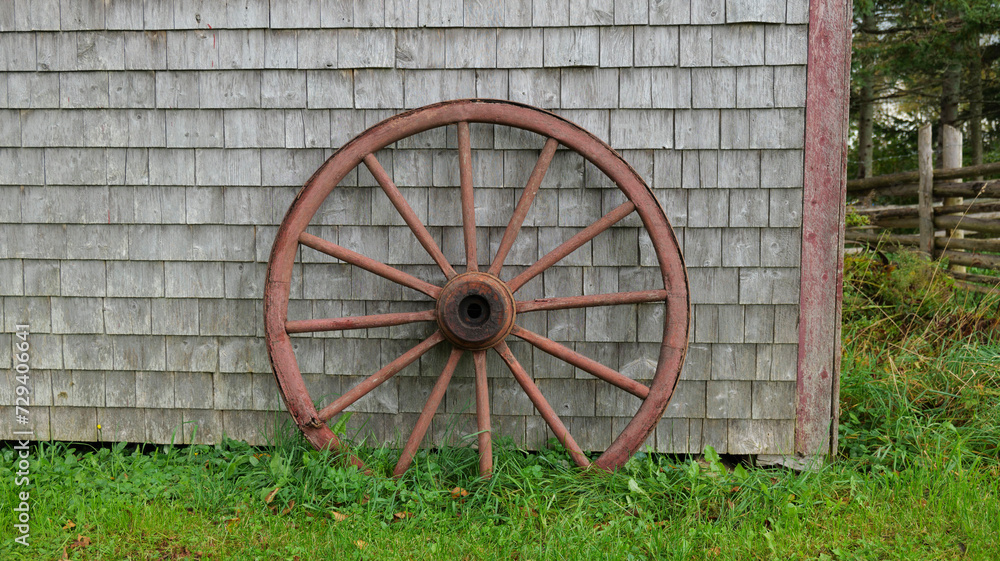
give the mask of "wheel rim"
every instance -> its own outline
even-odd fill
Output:
[[[576,463],[582,467],[592,465],[504,340],[512,335],[643,400],[634,417],[593,464],[608,471],[620,466],[641,446],[661,418],[676,385],[686,353],[689,324],[688,279],[677,241],[660,205],[641,177],[608,145],[580,127],[552,113],[521,104],[497,100],[452,100],[412,110],[378,123],[343,146],[316,171],[297,195],[277,232],[268,265],[264,296],[265,331],[268,353],[280,392],[291,416],[313,446],[342,450],[343,445],[326,423],[439,343],[446,342],[453,348],[402,453],[394,473],[401,475],[408,467],[438,407],[463,352],[471,352],[475,369],[476,409],[481,474],[488,477],[492,470],[492,450],[485,353],[495,351]],[[445,275],[447,282],[439,287],[304,231],[333,188],[360,164],[366,166],[422,246]],[[579,154],[611,179],[628,200],[579,232],[507,282],[498,277],[559,144]],[[645,303],[664,302],[664,328],[656,369],[648,387],[565,346],[515,324],[517,315],[534,311]],[[375,157],[378,150],[417,133],[443,126],[457,126],[462,214],[467,270],[458,274]],[[517,301],[515,295],[526,283],[634,211],[638,214],[651,240],[663,282],[662,289]],[[422,321],[437,321],[438,329],[433,334],[318,411],[313,404],[298,367],[289,334],[398,325]],[[288,320],[288,307],[292,270],[301,244],[423,293],[435,300],[434,310],[326,319]],[[527,130],[547,138],[487,272],[478,270],[469,123],[489,123]],[[353,454],[350,461],[363,466]]]

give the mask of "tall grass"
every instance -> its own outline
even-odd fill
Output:
[[[845,263],[841,442],[847,456],[865,465],[880,465],[896,470],[927,459],[928,455],[943,448],[947,455],[995,463],[1000,455],[1000,303],[999,297],[959,290],[942,270],[943,264],[928,261],[911,252],[888,257],[877,252],[848,256]]]

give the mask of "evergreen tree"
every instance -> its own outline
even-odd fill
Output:
[[[977,158],[992,161],[1000,160],[997,146],[1000,128],[1000,3],[996,0],[944,0],[931,3],[912,0],[857,0],[854,4],[854,39],[852,65],[852,115],[857,127],[856,145],[859,153],[852,163],[852,176],[864,176],[916,169],[916,131],[923,123],[932,122],[964,128],[969,149],[964,151],[970,164]]]

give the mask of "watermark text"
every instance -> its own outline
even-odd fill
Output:
[[[29,325],[19,323],[15,328],[13,343],[14,356],[15,404],[14,416],[15,426],[13,434],[18,443],[13,447],[17,453],[15,457],[15,486],[20,488],[17,499],[17,504],[13,509],[15,516],[16,543],[28,547],[30,536],[30,469],[31,465],[30,448],[33,432],[30,413],[31,401],[31,375],[29,363],[30,354],[29,333]]]

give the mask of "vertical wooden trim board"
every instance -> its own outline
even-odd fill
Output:
[[[851,0],[812,0],[810,4],[804,162],[802,249],[800,288],[799,343],[795,450],[800,456],[825,455],[835,451],[838,415],[843,254],[843,226],[845,197],[848,118]]]

